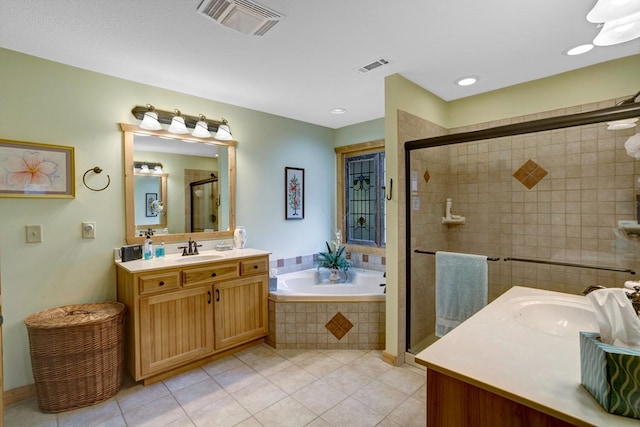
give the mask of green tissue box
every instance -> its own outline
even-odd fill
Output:
[[[589,332],[580,332],[581,383],[609,413],[640,419],[640,361],[640,351],[609,345],[598,341],[599,333]]]

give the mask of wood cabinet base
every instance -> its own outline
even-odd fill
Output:
[[[576,425],[532,408],[431,369],[427,369],[427,427],[456,426],[531,427],[567,427]]]
[[[260,342],[268,335],[268,255],[261,255],[212,262],[163,267],[140,271],[129,271],[121,264],[117,264],[117,288],[118,300],[127,306],[125,329],[126,350],[125,365],[134,380],[148,384],[188,370]]]

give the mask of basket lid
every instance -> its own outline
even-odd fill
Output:
[[[102,303],[94,303],[70,305],[46,309],[30,315],[24,321],[28,327],[49,328],[88,324],[96,322],[100,322],[118,315],[125,310],[124,304],[117,302],[104,302]]]

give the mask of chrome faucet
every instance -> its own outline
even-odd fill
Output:
[[[182,256],[197,255],[199,254],[197,247],[202,247],[202,244],[197,244],[197,242],[192,240],[190,237],[187,243],[187,246],[179,246],[178,249],[183,249],[183,251]]]
[[[599,285],[591,285],[584,290],[583,289],[582,294],[586,296],[587,295],[596,290],[602,289],[606,289],[606,287]]]

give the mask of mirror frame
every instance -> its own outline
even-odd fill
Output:
[[[154,131],[145,130],[136,125],[124,123],[119,123],[123,133],[125,197],[125,208],[126,240],[127,244],[140,244],[144,242],[144,237],[135,235],[136,228],[134,210],[134,134],[148,135],[177,140],[204,143],[214,143],[228,148],[228,160],[229,198],[228,202],[229,210],[229,229],[225,231],[208,232],[176,233],[161,235],[162,239],[165,243],[183,242],[191,238],[197,241],[215,239],[232,238],[235,227],[235,173],[236,169],[235,158],[236,141],[220,141],[195,137],[189,134],[177,135],[164,130]]]

